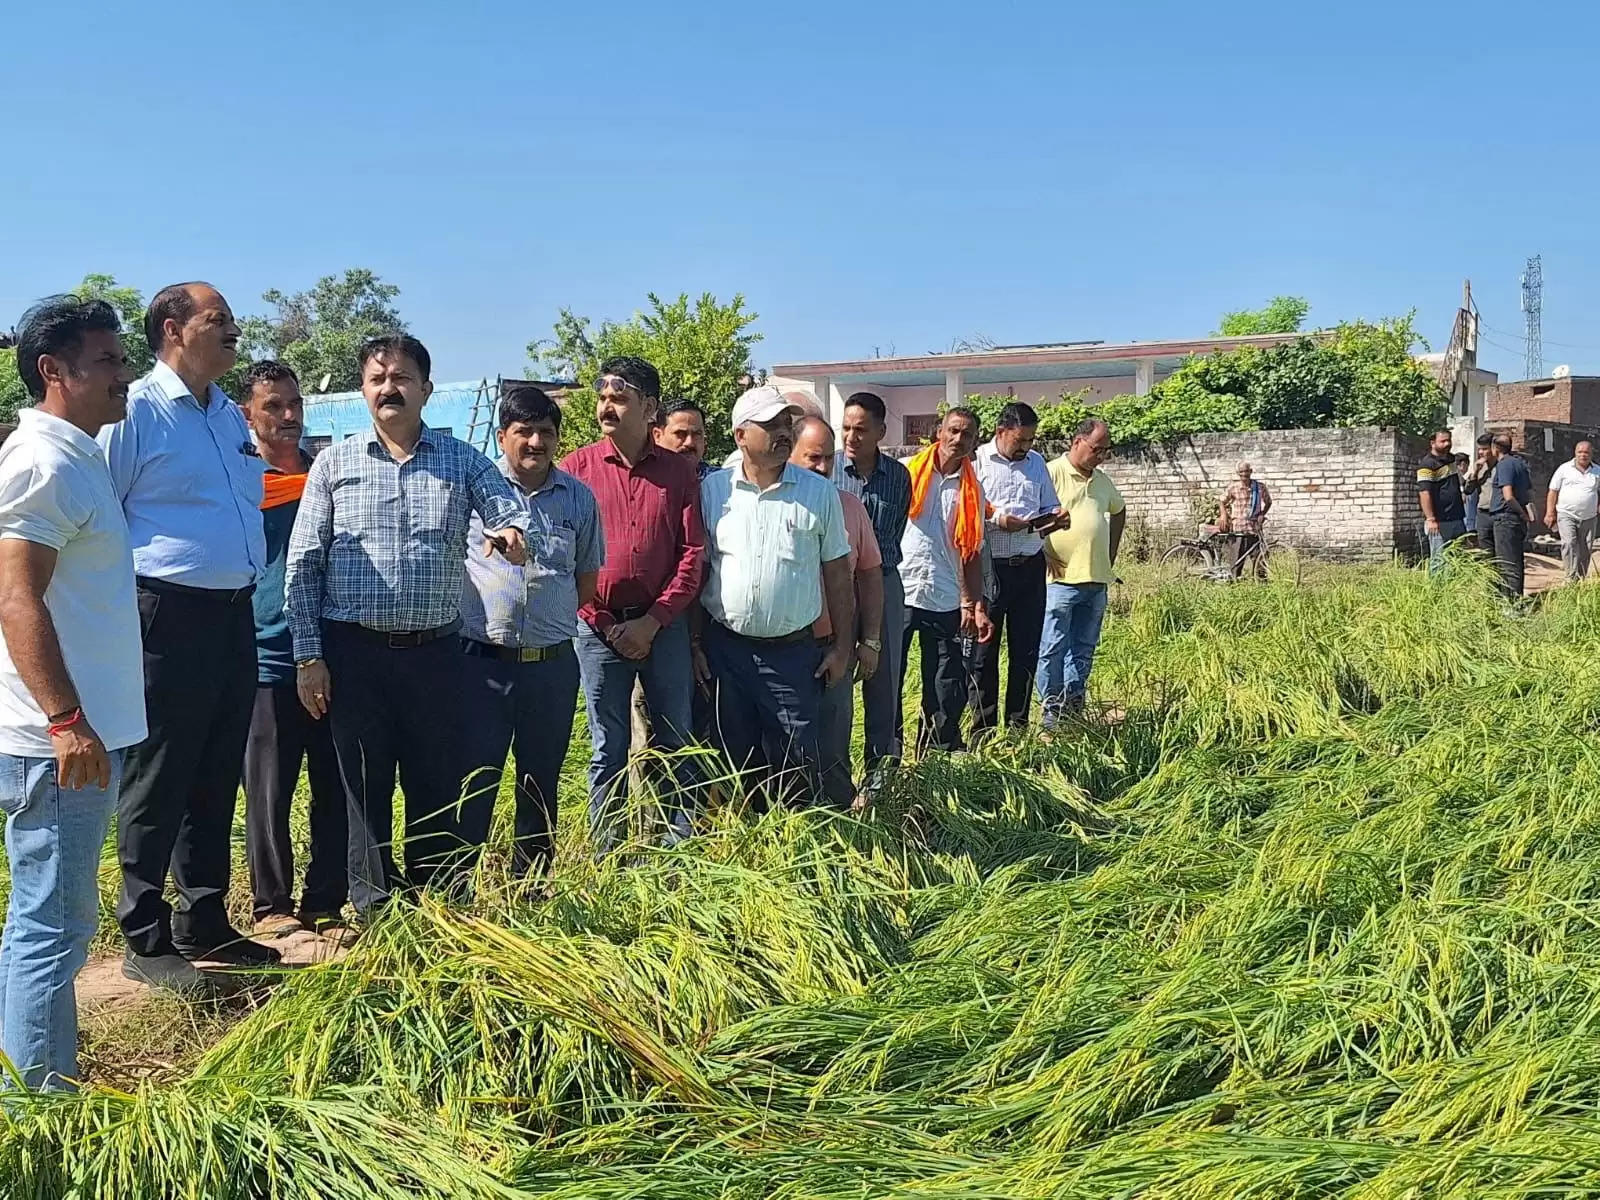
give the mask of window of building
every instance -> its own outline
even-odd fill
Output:
[[[903,439],[905,444],[913,445],[932,440],[938,428],[940,419],[937,413],[929,414],[908,414],[903,417]]]

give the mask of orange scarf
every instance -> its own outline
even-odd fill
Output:
[[[970,458],[961,465],[959,491],[951,533],[953,543],[962,561],[969,560],[978,553],[982,545],[984,520],[993,509],[983,498]],[[914,520],[921,512],[936,472],[935,461],[937,447],[931,444],[906,463],[911,479],[911,499],[909,515]]]
[[[302,498],[308,474],[304,473],[290,475],[269,473],[264,476],[264,497],[260,507],[263,511],[298,501]]]

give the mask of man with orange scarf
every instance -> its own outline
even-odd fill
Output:
[[[340,936],[339,914],[347,898],[345,804],[329,723],[312,719],[298,700],[292,639],[285,611],[285,574],[288,543],[311,462],[299,445],[303,432],[303,403],[295,373],[281,362],[263,361],[251,364],[244,377],[239,401],[265,466],[263,512],[268,562],[252,599],[257,633],[258,683],[243,766],[243,782],[246,795],[246,852],[252,888],[256,937],[286,936],[303,928]],[[298,910],[293,902],[294,864],[289,815],[303,759],[306,763],[310,794],[310,856]]]
[[[987,644],[993,633],[983,597],[981,552],[988,506],[971,460],[979,437],[979,420],[970,409],[955,406],[945,414],[933,443],[906,463],[912,483],[909,516],[901,542],[906,617],[901,664],[901,687],[912,640],[921,634],[922,717],[917,742],[920,749],[962,750],[961,716],[967,701],[970,669],[962,645],[969,638]]]

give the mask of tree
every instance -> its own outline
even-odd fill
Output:
[[[1309,303],[1301,297],[1277,296],[1261,309],[1225,313],[1221,318],[1219,336],[1240,336],[1299,332],[1310,308]]]
[[[597,375],[601,361],[616,355],[636,355],[650,361],[661,374],[663,399],[694,399],[705,410],[710,456],[714,461],[732,448],[729,420],[732,403],[757,375],[751,364],[751,349],[763,336],[750,330],[758,315],[746,309],[742,294],[723,305],[710,293],[704,293],[692,305],[686,292],[668,303],[652,292],[648,295],[649,310],[632,315],[626,322],[603,321],[596,331],[590,319],[561,308],[550,338],[529,342],[527,354],[540,372],[574,380],[587,393]],[[581,393],[564,411],[563,441],[570,447],[598,438],[593,402]]]
[[[237,379],[250,359],[273,358],[286,363],[297,373],[306,392],[355,390],[359,385],[358,353],[361,344],[370,337],[405,332],[407,327],[394,304],[400,287],[386,283],[369,268],[349,268],[341,275],[322,276],[310,290],[287,295],[274,288],[263,293],[262,299],[276,310],[272,315],[248,316],[241,321],[241,364],[222,387],[235,395]]]

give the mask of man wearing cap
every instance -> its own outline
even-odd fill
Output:
[[[823,689],[843,682],[853,663],[854,638],[840,637],[824,652],[812,630],[825,608],[833,630],[855,630],[856,618],[848,540],[838,491],[828,480],[788,461],[794,444],[793,419],[804,412],[774,387],[748,390],[735,404],[732,417],[741,463],[708,476],[700,490],[706,522],[707,582],[700,602],[709,621],[696,651],[696,675],[715,680],[715,719],[734,767],[758,770],[776,794],[820,799],[818,724]]]
[[[606,552],[593,600],[581,607],[577,647],[593,751],[589,770],[591,831],[601,851],[614,847],[627,794],[631,698],[636,678],[642,680],[652,725],[653,747],[667,752],[685,747],[691,740],[691,698],[694,686],[686,613],[700,589],[705,555],[697,473],[690,459],[657,446],[652,431],[660,390],[659,374],[650,362],[630,355],[605,360],[596,381],[596,417],[603,438],[566,456],[559,467],[586,485],[596,497]],[[664,797],[665,841],[674,843],[691,833],[691,783],[682,781]]]
[[[814,392],[804,388],[776,389],[774,385],[769,385],[778,391],[785,401],[795,408],[799,417],[816,416],[827,420],[827,415],[821,402]],[[736,468],[742,463],[741,450],[737,447],[724,459],[722,466]]]

